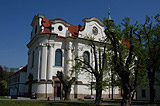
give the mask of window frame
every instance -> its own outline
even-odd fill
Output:
[[[84,60],[84,65],[85,67],[88,67],[88,65],[90,64],[90,53],[88,51],[85,51],[83,52],[83,60]],[[87,59],[85,60],[85,54],[87,54]],[[88,65],[87,65],[88,62]],[[88,60],[86,61],[86,60]],[[86,64],[85,63],[86,63]]]
[[[146,90],[143,89],[141,92],[142,96],[141,94],[142,98],[144,98],[146,97]]]
[[[62,50],[60,49],[56,49],[55,54],[55,66],[63,67],[62,66]],[[60,54],[56,54],[58,53],[58,50]],[[57,59],[60,57],[60,60]],[[59,63],[57,63],[58,60]],[[59,55],[61,56],[58,56]]]
[[[35,53],[33,49],[32,56],[32,61],[31,68],[35,67],[34,66],[35,56]]]

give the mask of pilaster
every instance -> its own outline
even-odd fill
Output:
[[[47,49],[47,45],[45,44],[41,44],[41,49],[42,47],[41,54],[41,66],[40,64],[41,68],[40,75],[40,80],[46,80],[46,76],[47,62],[47,54],[48,50]]]
[[[54,58],[53,53],[54,55],[53,51],[54,47],[54,44],[49,44],[49,46],[48,44],[49,48],[48,61],[48,65],[47,76],[47,80],[52,80],[53,64]]]

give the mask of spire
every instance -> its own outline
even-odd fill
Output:
[[[111,19],[110,10],[110,8],[108,8],[108,20],[113,22],[115,21]]]
[[[108,20],[112,20],[111,17],[110,12],[110,8],[108,8]]]

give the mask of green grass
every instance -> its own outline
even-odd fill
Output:
[[[144,101],[132,100],[132,104],[150,104],[150,101]],[[108,103],[106,102],[111,103],[109,102],[114,103],[121,103],[121,102],[120,98],[119,100],[103,100],[103,102],[105,102]],[[160,104],[160,101],[156,101],[155,104]]]
[[[78,102],[73,102],[59,101],[26,101],[12,100],[1,100],[0,102],[0,106],[96,106],[96,105],[92,103]],[[105,106],[116,106],[114,105],[102,105]]]

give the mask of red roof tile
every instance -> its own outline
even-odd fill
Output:
[[[63,20],[61,18],[57,18],[55,19],[49,19],[52,20]]]
[[[85,26],[85,25],[81,27],[80,30],[80,31],[84,30]]]
[[[127,39],[125,37],[124,39],[123,37],[122,42],[126,44],[126,48],[129,48],[130,46],[129,42],[125,40]]]
[[[70,30],[72,34],[72,38],[73,37],[77,36],[78,32],[78,28],[79,30],[78,26],[74,25],[71,24],[68,28],[69,32]]]
[[[43,23],[42,24],[44,28],[44,31],[40,33],[42,34],[49,33],[51,33],[51,25],[50,20],[63,20],[61,18],[51,19],[49,19],[43,18]],[[78,26],[74,25],[71,24],[68,28],[69,32],[70,30],[72,34],[72,38],[73,37],[77,36],[78,32],[78,28],[79,30]],[[83,28],[82,27],[82,29],[83,29]]]
[[[43,18],[43,26],[45,27],[49,27],[50,25],[50,19]]]

